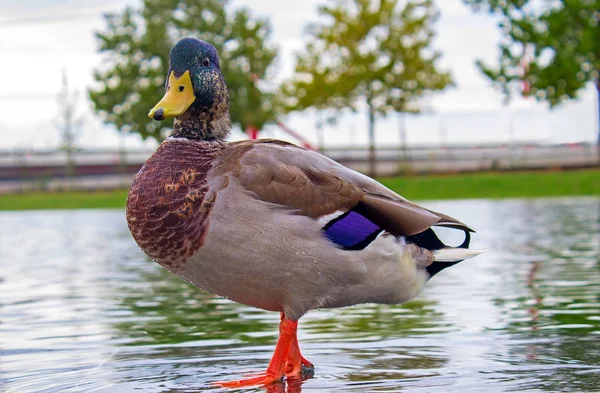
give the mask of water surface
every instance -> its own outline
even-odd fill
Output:
[[[268,392],[282,392],[600,392],[600,198],[427,202],[426,206],[451,214],[478,229],[472,246],[489,249],[486,254],[440,273],[417,299],[401,306],[360,305],[344,309],[312,311],[300,321],[299,337],[304,356],[316,364],[315,377],[271,386]],[[0,392],[192,392],[210,390],[210,381],[238,378],[243,374],[265,369],[276,341],[278,315],[229,302],[192,287],[148,260],[131,240],[122,211],[0,212]]]

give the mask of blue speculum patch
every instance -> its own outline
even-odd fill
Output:
[[[328,223],[323,229],[324,235],[332,242],[345,249],[352,250],[358,250],[363,249],[374,240],[383,230],[368,219],[355,211],[351,210]]]

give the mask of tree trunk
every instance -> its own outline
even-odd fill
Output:
[[[376,174],[376,167],[377,161],[376,163],[375,140],[375,111],[372,106],[369,105],[368,119],[369,125],[368,124],[369,130],[369,155],[368,159],[369,163],[369,175],[375,178]]]
[[[404,161],[407,161],[408,154],[407,147],[407,142],[406,119],[406,114],[403,112],[398,112],[399,126],[399,135],[401,151],[403,158]]]
[[[598,136],[596,150],[597,148],[597,164],[600,165],[600,78],[599,76],[595,82],[595,84],[597,89],[598,107],[598,125],[597,123],[598,129]]]
[[[600,77],[598,77],[595,84],[596,84],[598,99],[598,138],[597,143],[600,150]],[[600,71],[600,70],[598,71],[599,73]],[[600,156],[600,151],[599,154]]]
[[[324,129],[323,131],[324,122],[322,114],[320,110],[317,114],[316,130],[317,132],[317,142],[318,148],[321,153],[324,153],[325,146],[324,145]]]
[[[126,135],[124,130],[120,129],[118,130],[119,138],[119,142],[118,146],[119,154],[119,170],[120,178],[119,183],[121,188],[127,188],[129,182],[125,179],[127,172],[127,162],[126,139]]]

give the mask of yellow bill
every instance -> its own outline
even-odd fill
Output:
[[[148,115],[151,118],[157,120],[163,120],[168,117],[178,116],[186,111],[196,98],[194,94],[189,70],[178,78],[175,75],[173,71],[170,73],[167,87],[167,91],[162,99],[150,111]]]

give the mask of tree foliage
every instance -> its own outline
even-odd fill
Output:
[[[272,103],[274,94],[263,88],[277,51],[270,42],[270,25],[267,19],[253,17],[248,10],[242,8],[229,13],[226,1],[218,0],[144,0],[140,8],[127,7],[122,13],[106,15],[106,31],[96,33],[100,52],[105,55],[105,61],[93,72],[99,87],[89,92],[96,109],[107,123],[113,124],[121,131],[139,133],[143,138],[152,137],[161,142],[173,121],[156,122],[148,118],[147,113],[162,97],[168,69],[168,55],[171,46],[183,37],[192,36],[208,41],[219,50],[222,71],[229,89],[231,101],[230,110],[233,123],[244,130],[251,126],[259,129],[265,124],[275,120],[275,113]]]
[[[595,81],[600,90],[600,0],[567,0],[547,2],[528,0],[462,0],[477,10],[483,10],[501,15],[501,26],[503,37],[500,47],[500,57],[496,67],[489,66],[478,60],[477,64],[484,74],[503,90],[507,97],[515,90],[510,88],[515,82],[524,81],[529,87],[528,93],[540,101],[547,101],[551,107],[576,97],[579,91],[590,81]],[[523,56],[527,54],[527,48],[531,48],[531,58],[525,67],[522,62]]]
[[[434,35],[433,26],[438,14],[431,0],[332,0],[319,7],[320,22],[309,26],[309,42],[305,51],[298,56],[295,77],[282,86],[286,111],[300,111],[309,108],[322,109],[331,108],[338,109],[349,108],[355,112],[361,104],[366,104],[369,126],[371,157],[371,173],[374,172],[374,142],[376,117],[391,112],[416,112],[420,110],[419,99],[428,92],[443,89],[451,83],[451,74],[439,70],[436,64],[441,53],[431,48]]]

